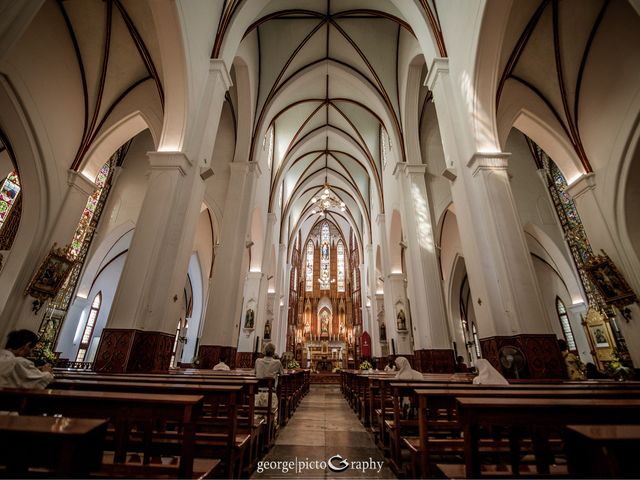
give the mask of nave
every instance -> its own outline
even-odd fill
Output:
[[[263,460],[263,472],[256,471],[251,477],[255,479],[270,478],[335,478],[396,478],[388,466],[388,462],[373,441],[373,437],[358,419],[357,415],[350,409],[338,386],[332,385],[312,385],[309,394],[303,399],[291,420],[281,430],[276,438],[275,445]],[[365,468],[360,470],[351,466],[343,472],[335,472],[328,468],[321,469],[308,462],[325,462],[335,455],[339,455],[348,462],[361,462],[360,466]],[[300,470],[283,471],[283,465],[276,462],[288,462],[296,459],[302,462]],[[340,459],[335,459],[336,468],[340,466]]]

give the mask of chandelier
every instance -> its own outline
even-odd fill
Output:
[[[312,214],[320,213],[321,217],[325,215],[325,211],[332,208],[339,209],[343,212],[346,210],[346,206],[331,189],[326,180],[319,198],[314,196],[311,200],[313,207],[311,211]]]
[[[314,215],[318,212],[321,216],[325,215],[326,210],[333,208],[338,209],[343,212],[346,210],[346,206],[331,189],[328,183],[327,173],[328,167],[328,158],[325,154],[325,181],[319,198],[315,196],[311,199],[312,207],[311,213]]]

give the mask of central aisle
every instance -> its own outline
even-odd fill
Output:
[[[252,477],[256,479],[269,478],[395,478],[380,450],[375,445],[372,437],[361,424],[342,396],[339,387],[334,385],[312,385],[309,394],[304,398],[287,425],[279,432],[274,446],[261,462],[264,469],[261,473],[255,472]],[[346,464],[350,465],[344,471],[334,472],[328,467],[321,469],[329,460],[335,468],[341,468]],[[288,467],[295,462],[300,468],[299,472]],[[292,462],[287,465],[282,462]]]

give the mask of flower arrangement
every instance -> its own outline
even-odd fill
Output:
[[[608,374],[614,378],[621,381],[628,380],[632,378],[633,374],[633,369],[625,365],[624,359],[617,348],[613,348],[611,356],[612,359],[607,368]]]
[[[40,341],[32,351],[32,356],[34,360],[34,364],[37,366],[41,366],[47,364],[54,366],[57,362],[58,358],[56,354],[50,350],[50,348]]]
[[[368,370],[372,369],[372,365],[369,361],[365,360],[360,363],[359,368],[361,370]]]
[[[287,367],[289,369],[296,369],[300,368],[300,364],[297,360],[293,359],[288,362]]]
[[[333,368],[332,373],[340,373],[341,371],[341,367],[338,366],[338,367]]]

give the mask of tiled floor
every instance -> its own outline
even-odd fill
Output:
[[[252,475],[253,479],[294,478],[395,478],[380,450],[375,446],[372,436],[367,432],[342,396],[339,387],[334,385],[312,385],[310,393],[305,397],[289,422],[279,433],[273,448],[262,460],[263,471]],[[350,466],[344,470],[336,472],[324,465],[333,457],[331,464],[339,468],[346,463]],[[282,462],[291,462],[287,466]],[[339,454],[341,458],[334,457]]]

